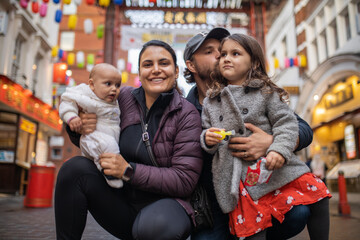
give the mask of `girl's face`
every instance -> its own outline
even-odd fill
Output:
[[[170,91],[175,86],[175,82],[178,76],[179,69],[175,65],[175,64],[171,55],[165,48],[158,46],[150,46],[142,53],[140,60],[139,73],[139,77],[146,95],[147,104],[152,104],[157,98],[161,93]],[[147,101],[150,100],[150,102]]]
[[[240,44],[233,40],[229,39],[223,43],[220,53],[220,57],[219,64],[221,75],[228,80],[228,84],[235,85],[240,85],[244,83],[247,77],[249,71],[252,65],[251,62],[251,57]]]

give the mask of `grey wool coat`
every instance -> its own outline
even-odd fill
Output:
[[[203,131],[200,138],[202,148],[206,151],[214,155],[212,167],[214,187],[218,203],[224,213],[231,212],[235,207],[239,199],[239,189],[240,179],[244,182],[248,166],[252,165],[255,161],[245,161],[239,158],[233,157],[228,147],[228,141],[223,141],[216,145],[209,148],[205,143],[205,130],[211,127],[223,128],[227,130],[235,130],[235,136],[241,136],[246,137],[251,135],[251,131],[245,128],[244,123],[251,123],[260,128],[269,134],[273,135],[273,142],[266,152],[273,151],[278,152],[284,157],[286,161],[283,167],[274,171],[268,183],[260,184],[250,187],[246,187],[248,192],[254,201],[271,192],[291,182],[305,173],[309,172],[309,168],[293,152],[296,145],[298,134],[298,124],[294,113],[287,104],[281,101],[277,92],[268,93],[260,80],[254,80],[246,87],[234,85],[229,85],[223,88],[220,94],[214,97],[208,97],[204,99],[202,118]]]

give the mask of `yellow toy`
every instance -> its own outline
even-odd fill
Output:
[[[218,139],[222,140],[225,139],[226,136],[231,136],[235,135],[235,131],[234,130],[228,131],[223,130],[219,131],[214,131],[214,133],[221,135],[221,138]]]

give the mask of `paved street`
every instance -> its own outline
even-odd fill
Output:
[[[55,239],[55,233],[54,208],[25,208],[23,205],[23,197],[17,197],[0,194],[0,240],[41,239]],[[359,239],[360,233],[360,194],[348,193],[348,201],[351,207],[351,217],[343,217],[338,215],[338,197],[337,193],[333,193],[333,197],[330,201],[330,215],[331,219],[330,234],[330,240],[352,240]],[[94,240],[101,239],[111,240],[116,239],[101,228],[89,214],[88,218],[88,222],[82,239]],[[291,239],[292,240],[306,240],[310,239],[305,229],[301,234]]]

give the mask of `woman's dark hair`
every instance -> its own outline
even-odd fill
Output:
[[[177,59],[175,51],[173,49],[170,45],[165,42],[158,40],[151,40],[147,42],[146,42],[143,46],[139,54],[138,67],[140,71],[140,60],[143,53],[147,48],[151,46],[155,46],[162,47],[170,53],[174,62],[175,67],[177,67]]]
[[[285,101],[289,98],[289,94],[283,89],[277,86],[270,78],[267,74],[266,69],[265,59],[262,48],[256,39],[250,36],[243,34],[232,34],[222,40],[219,49],[221,49],[225,41],[232,40],[236,42],[244,48],[246,52],[250,55],[251,59],[251,68],[250,68],[246,79],[243,85],[247,87],[252,79],[258,79],[265,83],[262,89],[263,91],[265,86],[269,93],[276,91],[280,96],[280,100]],[[213,82],[210,87],[209,94],[210,96],[214,96],[220,93],[220,92],[223,87],[228,85],[227,79],[222,76],[220,72],[219,63],[218,62],[214,71],[211,75]]]
[[[138,67],[139,72],[140,70],[140,60],[142,55],[147,48],[153,46],[161,47],[168,51],[172,57],[172,60],[173,58],[175,68],[178,67],[177,63],[177,59],[176,54],[172,47],[168,44],[165,42],[158,40],[150,40],[144,44],[139,54]],[[178,94],[182,95],[182,91],[180,89],[177,84],[177,78],[175,81],[175,89],[180,93]]]

